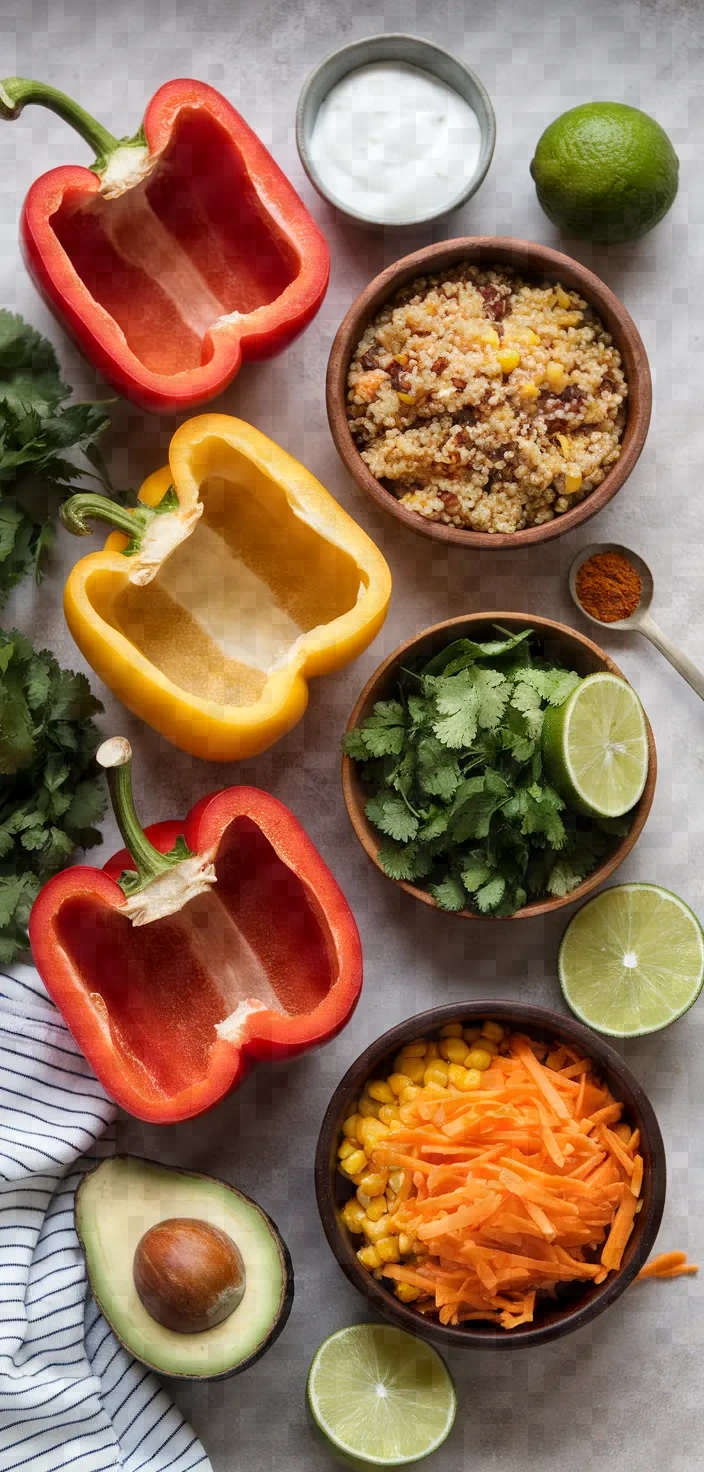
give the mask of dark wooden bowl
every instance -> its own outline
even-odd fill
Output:
[[[364,688],[349,718],[347,730],[351,729],[370,714],[375,702],[395,697],[399,665],[430,658],[454,639],[466,636],[475,639],[493,636],[492,626],[498,624],[517,632],[528,627],[534,629],[548,656],[574,669],[582,677],[604,670],[625,679],[623,673],[604,651],[582,634],[556,621],[513,612],[471,614],[444,621],[423,631],[400,646],[382,662]],[[652,805],[657,775],[657,759],[653,733],[646,716],[649,750],[649,768],[645,789],[634,811],[630,831],[570,895],[531,902],[513,915],[500,917],[482,916],[470,910],[444,913],[483,922],[529,918],[547,913],[584,899],[610,877],[631,851],[644,827]],[[368,795],[364,790],[358,765],[350,758],[342,756],[342,787],[347,810],[357,837],[371,860],[387,880],[430,907],[439,908],[429,892],[408,882],[389,879],[376,857],[383,838],[370,824],[364,810]]]
[[[325,1113],[317,1147],[315,1167],[316,1196],[323,1227],[333,1253],[351,1283],[365,1295],[374,1310],[402,1328],[421,1335],[439,1345],[488,1349],[512,1349],[540,1345],[584,1326],[604,1310],[629,1286],[651,1253],[662,1218],[666,1191],[666,1164],[664,1147],[657,1119],[645,1093],[617,1052],[595,1033],[577,1021],[544,1008],[510,1001],[497,1002],[493,1000],[448,1004],[414,1016],[383,1034],[358,1057],[340,1082]],[[594,1061],[595,1071],[605,1080],[616,1098],[624,1103],[628,1121],[641,1132],[641,1151],[644,1161],[643,1204],[627,1246],[621,1268],[600,1284],[565,1285],[556,1298],[546,1298],[537,1309],[535,1321],[508,1331],[474,1321],[458,1327],[443,1326],[404,1304],[356,1260],[359,1239],[351,1236],[340,1217],[340,1210],[355,1188],[338,1173],[336,1151],[349,1102],[358,1097],[363,1084],[372,1076],[383,1077],[394,1055],[410,1040],[433,1033],[450,1021],[461,1020],[466,1026],[489,1018],[525,1032],[537,1039],[562,1041],[576,1046]]]
[[[629,313],[612,291],[592,272],[572,258],[538,243],[505,237],[469,237],[433,244],[405,257],[384,270],[360,293],[342,322],[334,340],[328,364],[326,389],[327,409],[332,436],[346,468],[363,491],[386,512],[417,533],[463,547],[518,548],[552,540],[591,518],[609,502],[629,477],[643,448],[649,425],[652,403],[652,388],[648,360],[641,337]],[[346,403],[348,369],[352,355],[365,330],[384,304],[414,278],[466,263],[486,266],[511,266],[520,274],[560,281],[565,286],[576,290],[595,310],[611,335],[621,356],[628,385],[627,421],[621,445],[621,454],[600,485],[577,506],[549,522],[512,533],[481,533],[432,522],[400,504],[373,476],[358,451],[348,426]]]

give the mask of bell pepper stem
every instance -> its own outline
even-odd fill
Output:
[[[107,523],[132,538],[139,529],[139,525],[133,513],[99,493],[84,492],[75,494],[61,505],[59,511],[60,520],[65,528],[74,535],[83,536],[91,534],[91,528],[87,523],[87,518],[93,518]]]
[[[146,836],[137,816],[134,802],[131,777],[132,753],[130,744],[125,738],[113,737],[104,742],[96,753],[96,760],[106,771],[111,801],[121,836],[135,864],[142,886],[146,885],[174,866],[174,858],[159,852]]]
[[[120,141],[70,97],[50,85],[18,77],[10,77],[0,82],[0,117],[11,120],[17,118],[26,104],[36,104],[45,106],[71,125],[94,151],[97,159],[105,159],[118,148]]]

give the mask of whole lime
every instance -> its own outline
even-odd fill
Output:
[[[668,212],[677,194],[679,162],[669,137],[657,122],[639,109],[614,102],[592,102],[572,108],[555,119],[541,135],[530,167],[541,206],[549,218],[568,234],[602,244],[634,239],[648,232]]]

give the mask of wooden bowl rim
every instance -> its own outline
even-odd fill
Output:
[[[403,643],[382,661],[365,685],[348,720],[346,731],[350,730],[357,724],[366,705],[374,703],[373,696],[393,665],[400,662],[406,654],[422,641],[448,631],[448,644],[453,634],[458,637],[462,626],[493,623],[516,623],[534,628],[539,637],[558,636],[589,651],[607,671],[627,681],[623,672],[610,656],[585,635],[569,626],[547,618],[515,612],[500,611],[495,613],[475,613],[463,615],[430,626]],[[657,777],[657,756],[653,732],[648,718],[644,711],[648,741],[649,763],[645,788],[637,805],[629,832],[606,858],[569,895],[530,902],[511,916],[480,915],[468,909],[457,912],[443,911],[448,917],[487,923],[522,920],[549,913],[583,900],[610,877],[633,849],[644,827],[652,807]],[[342,789],[347,812],[357,837],[369,858],[388,881],[436,911],[441,909],[429,892],[406,881],[391,879],[379,864],[377,856],[380,839],[374,835],[366,817],[353,759],[342,755]]]
[[[326,377],[326,402],[331,435],[346,469],[369,498],[404,525],[419,534],[464,548],[519,548],[550,541],[590,519],[611,500],[629,477],[642,451],[648,432],[652,406],[652,388],[648,357],[638,329],[623,303],[597,275],[573,258],[553,248],[519,238],[480,236],[433,243],[400,259],[378,274],[360,293],[341,322],[331,348]],[[345,404],[347,372],[352,354],[373,314],[413,277],[456,265],[462,261],[491,263],[492,257],[496,264],[567,279],[597,311],[616,343],[622,358],[629,389],[627,421],[620,455],[599,486],[577,506],[545,523],[512,533],[484,533],[431,522],[400,504],[374,477],[362,459],[349,429]]]
[[[489,999],[445,1004],[412,1016],[379,1036],[356,1058],[338,1084],[324,1114],[316,1150],[315,1185],[318,1210],[328,1243],[347,1278],[369,1301],[373,1309],[402,1328],[444,1346],[498,1350],[542,1345],[584,1326],[613,1303],[632,1282],[652,1251],[663,1215],[667,1182],[665,1147],[657,1118],[643,1087],[614,1048],[598,1034],[574,1018],[543,1007],[517,1001]],[[358,1093],[360,1084],[371,1076],[382,1059],[394,1053],[407,1041],[457,1019],[492,1019],[576,1043],[594,1062],[598,1072],[605,1072],[632,1102],[627,1106],[638,1119],[643,1144],[644,1176],[650,1187],[650,1201],[637,1218],[637,1240],[624,1267],[605,1280],[587,1303],[571,1308],[567,1304],[561,1317],[549,1324],[520,1326],[512,1331],[443,1326],[403,1304],[357,1262],[355,1252],[339,1223],[331,1184],[337,1138],[347,1102]]]

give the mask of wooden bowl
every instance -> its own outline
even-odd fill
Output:
[[[468,237],[430,245],[399,260],[373,279],[353,303],[336,334],[328,364],[326,390],[328,419],[335,445],[349,473],[372,501],[413,531],[444,542],[466,547],[517,548],[552,540],[591,518],[611,500],[631,473],[643,448],[651,416],[652,392],[648,360],[641,337],[629,313],[611,290],[594,274],[577,261],[546,246],[507,237]],[[346,403],[348,367],[355,349],[370,321],[398,290],[416,277],[435,273],[465,262],[485,266],[511,266],[520,274],[560,281],[565,287],[575,289],[595,310],[612,337],[621,357],[628,385],[627,420],[619,458],[601,484],[572,510],[555,517],[552,521],[512,533],[481,533],[430,521],[402,505],[372,475],[355,444],[348,425]]]
[[[584,1326],[613,1303],[630,1284],[651,1253],[662,1217],[666,1190],[666,1166],[664,1146],[657,1120],[645,1093],[616,1050],[578,1021],[544,1008],[511,1001],[497,1002],[493,1000],[448,1004],[414,1016],[383,1034],[357,1058],[338,1085],[325,1113],[316,1151],[315,1179],[318,1208],[329,1245],[350,1282],[363,1293],[374,1310],[403,1329],[417,1333],[439,1345],[488,1349],[512,1349],[540,1345]],[[457,1327],[443,1326],[403,1303],[356,1260],[360,1238],[353,1238],[340,1218],[340,1210],[355,1188],[338,1173],[336,1152],[349,1102],[359,1097],[361,1087],[371,1076],[382,1077],[390,1071],[391,1059],[407,1041],[435,1032],[450,1021],[461,1020],[466,1026],[490,1019],[527,1033],[536,1039],[574,1044],[594,1062],[595,1070],[608,1084],[615,1097],[624,1103],[628,1122],[641,1131],[641,1151],[644,1161],[643,1204],[624,1254],[622,1267],[600,1284],[571,1284],[538,1305],[534,1322],[509,1331],[476,1321]]]
[[[580,676],[606,671],[625,679],[622,671],[601,648],[576,630],[552,620],[515,612],[469,614],[439,623],[421,632],[400,646],[381,663],[364,688],[349,718],[347,731],[370,715],[375,702],[395,697],[399,665],[429,659],[456,638],[478,639],[495,636],[493,625],[498,624],[516,633],[530,626],[542,642],[548,657],[575,669]],[[657,775],[657,756],[652,730],[646,716],[649,751],[649,767],[645,789],[635,809],[629,832],[570,895],[532,901],[512,916],[482,916],[470,910],[444,913],[483,922],[511,921],[542,915],[584,899],[611,876],[631,851],[644,827],[652,805]],[[408,882],[390,879],[376,859],[383,838],[370,824],[364,811],[367,798],[357,762],[342,756],[342,787],[347,810],[356,834],[367,854],[386,879],[430,907],[438,909],[437,903],[427,891]]]

